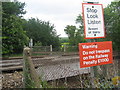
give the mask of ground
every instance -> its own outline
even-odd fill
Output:
[[[87,75],[77,75],[79,76],[65,78],[51,81],[48,81],[48,87],[53,87],[53,88],[57,87],[62,88],[68,87],[69,88],[81,88],[86,86],[81,82],[84,78],[84,80],[87,80]],[[16,72],[7,73],[3,73],[3,79],[2,77],[3,81],[2,80],[3,86],[2,84],[3,89],[6,88],[22,88],[23,86],[23,72],[21,71],[17,72],[19,71],[14,71]],[[80,78],[83,79],[80,81]],[[83,78],[81,78],[82,77],[80,76],[85,77]]]
[[[2,73],[3,77],[2,80],[3,78],[2,83],[2,87],[5,88],[19,88],[23,87],[23,76],[22,72],[20,72],[14,71],[16,72],[8,73]]]
[[[75,77],[64,78],[62,79],[50,81],[49,80],[48,85],[51,87],[55,87],[53,88],[57,87],[61,87],[76,88],[83,88],[87,87],[86,88],[90,86],[90,76],[89,74],[87,75],[79,75]],[[21,71],[11,71],[13,72],[5,73],[6,72],[2,73],[3,77],[2,80],[3,86],[2,84],[3,88],[22,88],[23,86],[23,72]],[[103,76],[105,79],[105,75],[106,77],[107,75],[106,80],[109,79],[111,79],[117,75],[118,75],[118,73],[120,66],[120,59],[118,58],[114,58],[115,60],[114,59],[113,64],[105,65],[101,65],[100,68],[101,66],[103,70],[102,70],[104,74],[100,75]],[[107,80],[105,84],[107,85]],[[97,76],[100,74],[96,74]],[[102,80],[100,76],[101,82]],[[110,86],[109,84],[108,86]]]

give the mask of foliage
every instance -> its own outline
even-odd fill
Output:
[[[120,84],[119,80],[120,82],[120,76],[115,76],[117,77],[112,78],[112,81],[113,85],[117,85],[116,86]]]
[[[105,26],[106,34],[106,38],[104,39],[100,38],[102,39],[97,39],[97,41],[104,41],[108,40],[113,41],[113,48],[117,50],[120,50],[120,23],[119,25],[120,21],[120,1],[118,0],[117,0],[113,2],[105,8],[104,9],[104,16]],[[78,24],[80,24],[79,27],[81,33],[83,33],[84,30],[83,25],[84,27],[83,22],[83,20],[81,15],[80,13],[77,17],[76,22]],[[92,39],[89,41],[94,41]]]
[[[72,25],[67,25],[64,30],[67,35],[68,35],[69,41],[71,45],[78,45],[78,43],[83,43],[87,41],[83,38],[84,29],[83,26],[84,28],[83,24],[83,20],[81,14],[79,14],[76,19],[76,24],[79,24],[79,28],[75,28],[77,27]]]
[[[5,55],[9,54],[14,53],[22,52],[23,47],[27,42],[28,39],[24,30],[23,29],[23,24],[24,20],[22,18],[22,14],[26,14],[25,13],[24,9],[23,9],[25,5],[24,3],[16,2],[3,2],[2,5],[3,10],[2,13],[2,50],[3,50],[2,54]]]
[[[8,55],[16,53],[21,53],[23,49],[24,45],[28,45],[29,38],[31,38],[33,39],[34,45],[42,45],[44,46],[53,45],[53,49],[54,48],[60,49],[58,48],[60,44],[59,42],[59,38],[56,33],[56,30],[54,29],[54,25],[53,25],[48,22],[42,21],[38,19],[32,18],[27,21],[28,20],[23,19],[22,15],[26,13],[24,10],[25,3],[17,2],[17,1],[15,2],[3,2],[2,5],[3,10],[2,13],[3,18],[2,19],[2,52],[3,50],[2,54],[4,55]]]
[[[39,42],[36,42],[34,46],[42,46],[42,43],[38,41]]]
[[[38,43],[38,42],[42,44],[44,46],[54,45],[53,46],[54,48],[59,46],[60,45],[59,41],[59,37],[57,36],[56,31],[54,28],[54,25],[50,24],[50,22],[48,22],[42,21],[37,18],[38,19],[32,18],[30,19],[27,21],[26,20],[25,29],[26,30],[28,37],[33,39],[33,44]]]
[[[81,29],[77,29],[76,26],[71,25],[67,25],[64,30],[66,34],[67,34],[69,39],[70,45],[78,45],[78,43],[85,42],[85,41],[82,36]]]
[[[106,35],[107,33],[106,37],[107,35],[107,40],[112,40],[113,41],[113,45],[115,49],[120,50],[120,1],[116,2],[113,2],[104,9],[105,24],[106,30]]]
[[[81,15],[82,14],[79,14],[76,19],[76,24],[79,24],[80,33],[83,34],[84,32],[84,28],[83,19]]]
[[[69,40],[68,37],[61,37],[60,39],[60,43],[68,43]]]

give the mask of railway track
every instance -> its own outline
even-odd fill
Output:
[[[0,61],[0,70],[3,71],[17,70],[22,70],[23,66],[23,59],[16,59],[12,60],[6,60],[2,61],[4,60]],[[36,66],[40,65],[40,58],[35,58],[33,59],[32,59],[35,67],[38,67]]]
[[[33,57],[32,58],[33,63],[35,67],[37,67],[41,65],[54,64],[63,62],[61,61],[63,60],[67,60],[65,61],[70,60],[68,61],[72,60],[71,61],[73,60],[73,62],[77,60],[78,63],[79,59],[79,56],[76,52],[75,54],[64,54],[59,56],[55,56],[51,55],[52,56],[47,55],[46,57],[46,55]],[[1,60],[0,63],[0,70],[3,71],[18,70],[22,70],[23,66],[23,58],[21,57],[17,58],[9,58],[9,60]],[[114,60],[120,60],[120,55],[116,55],[114,54],[113,56]]]
[[[45,56],[42,56],[32,57],[32,60],[35,67],[37,67],[41,65],[46,65],[46,63],[52,63],[50,62],[55,63],[59,62],[57,63],[61,62],[61,57],[62,59],[62,60],[73,59],[73,55],[69,55],[63,54],[65,55],[57,56],[47,56],[49,55]],[[23,65],[23,58],[21,57],[17,58],[10,58],[7,60],[1,60],[0,63],[0,70],[3,71],[17,70],[21,69],[22,71]],[[78,61],[79,59],[79,55],[78,57],[75,53],[74,58],[75,60],[77,56]],[[55,60],[58,59],[58,61]],[[60,61],[59,59],[60,57]]]

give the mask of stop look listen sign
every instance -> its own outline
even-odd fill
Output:
[[[83,12],[84,26],[85,39],[101,38],[104,38],[105,37],[104,22],[103,12],[103,8],[102,4],[96,4],[84,3],[82,4]]]

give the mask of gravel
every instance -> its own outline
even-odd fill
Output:
[[[2,88],[22,88],[23,86],[23,72],[19,72],[15,71],[14,73],[2,73],[3,77],[2,78]]]

